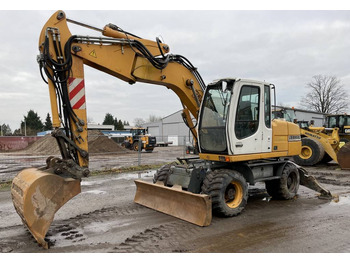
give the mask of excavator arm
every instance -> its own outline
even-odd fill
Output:
[[[11,191],[14,205],[23,222],[35,238],[43,247],[48,248],[45,236],[58,209],[81,191],[80,186],[81,179],[89,175],[89,164],[86,105],[84,74],[84,64],[132,84],[139,82],[165,86],[174,91],[179,98],[183,106],[183,115],[184,121],[191,130],[194,140],[197,145],[197,135],[191,115],[198,120],[199,109],[205,87],[204,82],[194,66],[184,56],[169,54],[169,47],[158,39],[154,41],[144,39],[124,31],[117,26],[110,24],[101,29],[96,28],[68,19],[63,11],[56,11],[44,26],[41,32],[39,40],[39,47],[40,53],[37,58],[43,80],[48,83],[54,130],[51,134],[56,138],[62,158],[48,157],[46,166],[38,169],[33,168],[23,170],[14,178]],[[67,22],[73,23],[99,31],[103,35],[98,37],[71,35]],[[205,210],[198,213],[206,213],[203,224],[208,224],[208,218],[211,214],[210,203],[207,196],[199,196],[190,201]],[[179,190],[166,189],[167,193],[177,202]],[[153,187],[161,195],[166,187]],[[140,184],[141,191],[145,188]]]

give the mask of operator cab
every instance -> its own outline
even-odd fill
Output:
[[[201,153],[232,155],[237,154],[247,154],[265,152],[271,152],[272,138],[271,109],[271,91],[274,87],[268,83],[250,80],[228,78],[216,81],[208,85],[206,89],[201,107],[198,130],[199,136],[199,145]]]

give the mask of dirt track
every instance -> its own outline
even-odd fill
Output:
[[[309,170],[318,176],[321,182],[339,198],[331,201],[317,199],[317,193],[301,186],[297,199],[289,201],[272,200],[265,192],[263,184],[258,184],[250,190],[250,196],[245,211],[239,216],[232,218],[222,218],[214,217],[211,225],[205,228],[199,227],[133,203],[135,188],[133,180],[139,177],[150,182],[154,171],[142,173],[107,175],[85,179],[82,183],[82,192],[58,211],[47,236],[52,245],[50,250],[42,250],[22,224],[12,205],[9,190],[0,191],[0,252],[147,252],[270,252],[274,253],[285,252],[350,252],[350,183],[349,172],[333,171],[334,167],[323,167]]]

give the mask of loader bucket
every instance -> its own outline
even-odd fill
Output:
[[[44,238],[53,220],[55,213],[69,200],[81,192],[80,184],[80,180],[76,180],[71,178],[65,178],[34,168],[29,168],[22,171],[13,179],[11,191],[13,203],[16,210],[23,222],[40,245],[47,249],[48,245]]]
[[[350,169],[350,142],[348,142],[340,148],[337,154],[338,165],[339,164],[341,168],[342,169]]]
[[[134,200],[137,203],[147,207],[184,220],[200,226],[209,226],[212,218],[212,206],[211,201],[208,195],[196,194],[186,191],[184,191],[180,188],[165,186],[158,182],[155,184],[149,183],[139,180],[134,180],[137,188]]]

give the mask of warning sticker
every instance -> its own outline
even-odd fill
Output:
[[[95,50],[92,50],[89,55],[95,58],[97,58],[97,56]]]

